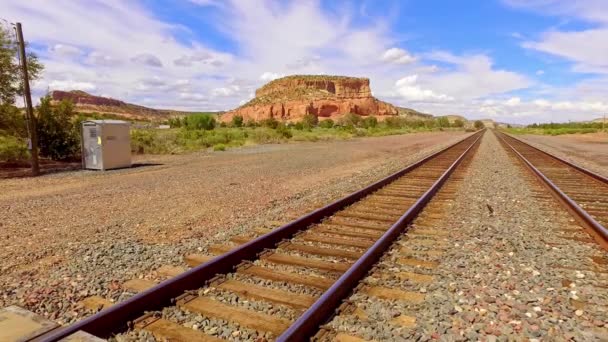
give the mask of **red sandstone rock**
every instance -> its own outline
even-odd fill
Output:
[[[372,97],[368,79],[336,76],[291,76],[275,80],[256,90],[256,97],[245,105],[221,115],[220,120],[228,123],[236,115],[242,116],[245,121],[253,120],[258,121],[271,118],[282,121],[295,122],[301,120],[304,115],[311,114],[321,119],[328,118],[336,119],[348,113],[352,113],[364,116],[376,116],[381,120],[388,116],[395,116],[399,113],[397,107]]]

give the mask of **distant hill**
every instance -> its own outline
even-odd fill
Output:
[[[189,115],[194,113],[181,111],[160,109],[155,109],[129,103],[112,98],[97,96],[79,90],[65,91],[60,91],[56,90],[51,92],[50,96],[53,102],[57,102],[63,100],[70,100],[75,104],[77,112],[84,113],[91,113],[110,114],[114,116],[118,116],[128,120],[159,121],[164,121],[172,117]]]
[[[399,115],[400,116],[407,118],[405,119],[418,120],[431,120],[435,117],[433,115],[420,112],[413,109],[402,107],[397,107]]]
[[[454,124],[455,120],[459,120],[466,124],[468,121],[466,118],[460,115],[446,115],[442,116],[438,116],[447,118],[450,124]]]

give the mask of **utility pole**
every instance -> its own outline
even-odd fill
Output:
[[[18,37],[20,60],[23,79],[23,88],[25,100],[27,121],[29,137],[30,140],[28,146],[30,150],[31,158],[31,167],[33,176],[38,176],[40,172],[39,170],[38,155],[38,144],[36,123],[36,119],[33,113],[33,111],[27,66],[27,57],[25,51],[25,43],[24,41],[21,23],[16,23],[17,39]]]

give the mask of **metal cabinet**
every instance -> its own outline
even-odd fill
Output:
[[[120,168],[131,167],[132,163],[131,158],[130,135],[130,123],[125,121],[117,120],[90,120],[82,122],[82,128],[81,132],[82,142],[82,160],[83,168],[87,169],[106,170]]]

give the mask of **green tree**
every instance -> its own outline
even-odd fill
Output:
[[[446,117],[440,117],[436,119],[438,128],[439,127],[449,127],[450,125],[449,119]]]
[[[18,45],[15,39],[13,32],[8,28],[0,26],[0,105],[14,104],[16,96],[21,96],[23,93],[23,84],[18,57]],[[37,56],[31,52],[27,53],[28,71],[29,80],[33,81],[39,78],[43,69],[43,65],[38,60]]]
[[[243,125],[243,117],[239,115],[235,115],[234,117],[233,115],[232,121],[231,123],[233,127],[242,127]]]
[[[185,118],[183,125],[186,129],[195,130],[213,130],[216,126],[217,123],[215,117],[209,114],[193,114],[186,117]]]
[[[13,105],[9,104],[0,104],[0,135],[4,134],[9,135],[20,137],[24,137],[27,131],[26,126],[25,118],[23,114],[18,108]]]
[[[485,126],[483,122],[479,120],[476,120],[474,123],[474,128],[479,130],[480,129],[484,128]]]
[[[464,121],[460,119],[456,119],[453,124],[454,127],[460,128],[464,127]]]
[[[37,124],[38,140],[41,155],[56,160],[63,160],[76,157],[80,151],[80,147],[78,129],[74,124],[73,117],[75,116],[74,109],[72,102],[65,100],[56,105],[52,105],[50,97],[47,96],[41,99],[40,104],[36,107],[38,126]]]

